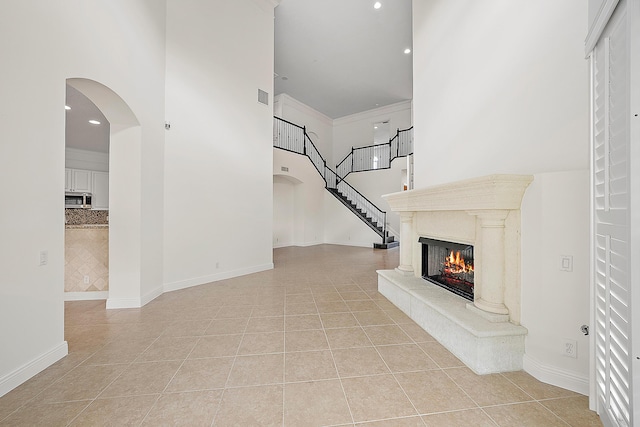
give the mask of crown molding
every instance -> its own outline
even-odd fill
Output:
[[[387,116],[391,114],[406,110],[411,110],[412,106],[412,100],[406,100],[393,104],[357,113],[332,120],[335,126],[339,126],[359,121],[368,119],[379,116]]]
[[[285,93],[277,95],[274,99],[274,104],[277,100],[281,102],[281,106],[286,106],[292,108],[315,118],[329,126],[334,126],[334,120],[329,117]]]

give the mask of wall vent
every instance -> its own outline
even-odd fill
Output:
[[[258,102],[259,102],[265,105],[268,105],[268,93],[260,89],[258,89]]]

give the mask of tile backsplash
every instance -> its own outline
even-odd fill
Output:
[[[76,209],[75,209],[65,209],[65,223],[69,225],[92,224],[108,224],[108,217],[109,211],[105,210]]]

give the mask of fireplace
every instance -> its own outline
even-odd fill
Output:
[[[392,210],[400,214],[400,261],[396,270],[378,270],[378,290],[476,373],[483,374],[521,370],[523,366],[524,342],[527,330],[520,324],[520,207],[525,190],[534,177],[515,175],[491,175],[383,196]],[[444,289],[443,283],[435,283],[443,275],[448,279],[443,282],[458,291],[463,290],[466,294],[464,299]],[[465,265],[456,269],[446,266],[447,262]],[[451,271],[465,270],[450,277]]]
[[[432,239],[422,237],[418,240],[422,245],[422,277],[427,280],[452,292],[470,301],[474,301],[474,249],[472,245],[465,244]]]

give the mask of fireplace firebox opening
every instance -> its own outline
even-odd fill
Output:
[[[452,292],[470,301],[474,301],[474,263],[473,246],[469,244],[450,242],[420,237],[419,241],[422,245],[422,277],[427,280]]]

